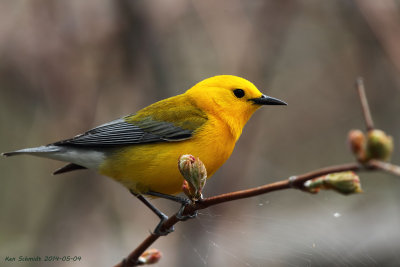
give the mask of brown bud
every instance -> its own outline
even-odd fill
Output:
[[[182,186],[182,190],[185,195],[190,199],[192,199],[196,196],[196,192],[194,188],[190,186],[188,182],[185,180],[184,179]]]
[[[351,130],[348,134],[348,143],[352,152],[356,156],[358,160],[362,162],[365,161],[365,137],[364,133],[360,130],[356,129],[358,130]]]
[[[162,255],[160,251],[156,249],[151,249],[147,250],[140,256],[138,260],[142,265],[147,264],[154,264],[158,262],[161,259]]]

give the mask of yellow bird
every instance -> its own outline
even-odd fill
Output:
[[[26,154],[59,160],[71,163],[53,173],[56,174],[79,169],[93,169],[104,175],[108,176],[121,183],[157,214],[161,219],[159,226],[166,217],[146,200],[142,195],[148,195],[178,200],[173,195],[181,191],[183,179],[177,167],[177,160],[181,154],[191,154],[201,159],[206,166],[208,177],[212,176],[216,171],[230,156],[245,124],[256,110],[263,105],[287,105],[283,101],[264,95],[249,81],[239,77],[228,75],[220,75],[203,80],[184,93],[155,103],[135,113],[99,126],[75,137],[44,146],[23,149],[2,154],[6,156]]]

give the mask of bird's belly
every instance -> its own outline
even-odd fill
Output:
[[[186,141],[133,145],[116,151],[109,156],[100,167],[99,172],[120,182],[128,188],[137,193],[145,193],[149,190],[166,194],[176,194],[182,191],[181,189],[183,180],[178,168],[178,160],[181,155],[186,154],[190,154],[200,158],[206,166],[209,177],[228,159],[234,147],[234,141],[217,138],[208,142],[203,141],[211,139],[194,138]]]

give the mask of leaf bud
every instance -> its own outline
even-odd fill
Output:
[[[179,158],[178,165],[180,171],[185,180],[182,186],[183,191],[189,198],[193,200],[197,200],[202,197],[201,192],[205,185],[207,177],[207,172],[205,166],[200,159],[195,157],[191,155],[185,154],[187,155],[183,155]]]
[[[150,250],[146,250],[138,259],[141,265],[150,264],[154,264],[158,262],[161,259],[162,255],[160,251],[156,249],[148,249]]]
[[[393,150],[393,140],[391,136],[386,135],[386,133],[381,130],[375,129],[370,131],[369,131],[367,136],[366,151],[366,156],[368,160],[372,159],[376,159],[380,160],[387,161],[389,160]]]
[[[352,152],[358,158],[356,159],[362,162],[365,161],[365,137],[364,133],[360,130],[356,129],[358,130],[351,130],[348,134],[348,143]]]
[[[304,183],[306,190],[311,193],[318,193],[322,189],[327,190],[331,189],[346,195],[356,193],[360,193],[362,192],[360,180],[358,176],[354,172],[350,171],[342,172],[333,173],[310,180]]]

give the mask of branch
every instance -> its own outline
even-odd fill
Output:
[[[193,214],[195,211],[226,202],[255,196],[281,190],[293,188],[303,190],[304,188],[304,182],[331,173],[347,171],[359,171],[362,169],[375,169],[375,167],[371,166],[364,167],[357,163],[349,163],[340,165],[332,166],[320,169],[300,175],[290,177],[287,179],[276,182],[253,188],[219,195],[199,200],[193,204],[186,207],[182,215]],[[135,250],[128,255],[128,257],[114,267],[120,267],[137,266],[139,258],[145,250],[149,248],[160,236],[153,233],[151,233]],[[161,230],[169,229],[178,222],[177,213],[163,223]]]
[[[369,165],[374,168],[382,170],[394,175],[399,176],[400,176],[400,166],[395,165],[390,163],[372,159],[372,160],[369,161]]]
[[[364,117],[367,130],[368,131],[370,131],[374,129],[374,125],[370,111],[369,104],[368,106],[368,101],[366,96],[365,89],[362,77],[359,77],[356,81],[356,87],[358,91],[359,96],[361,103],[363,114]]]

